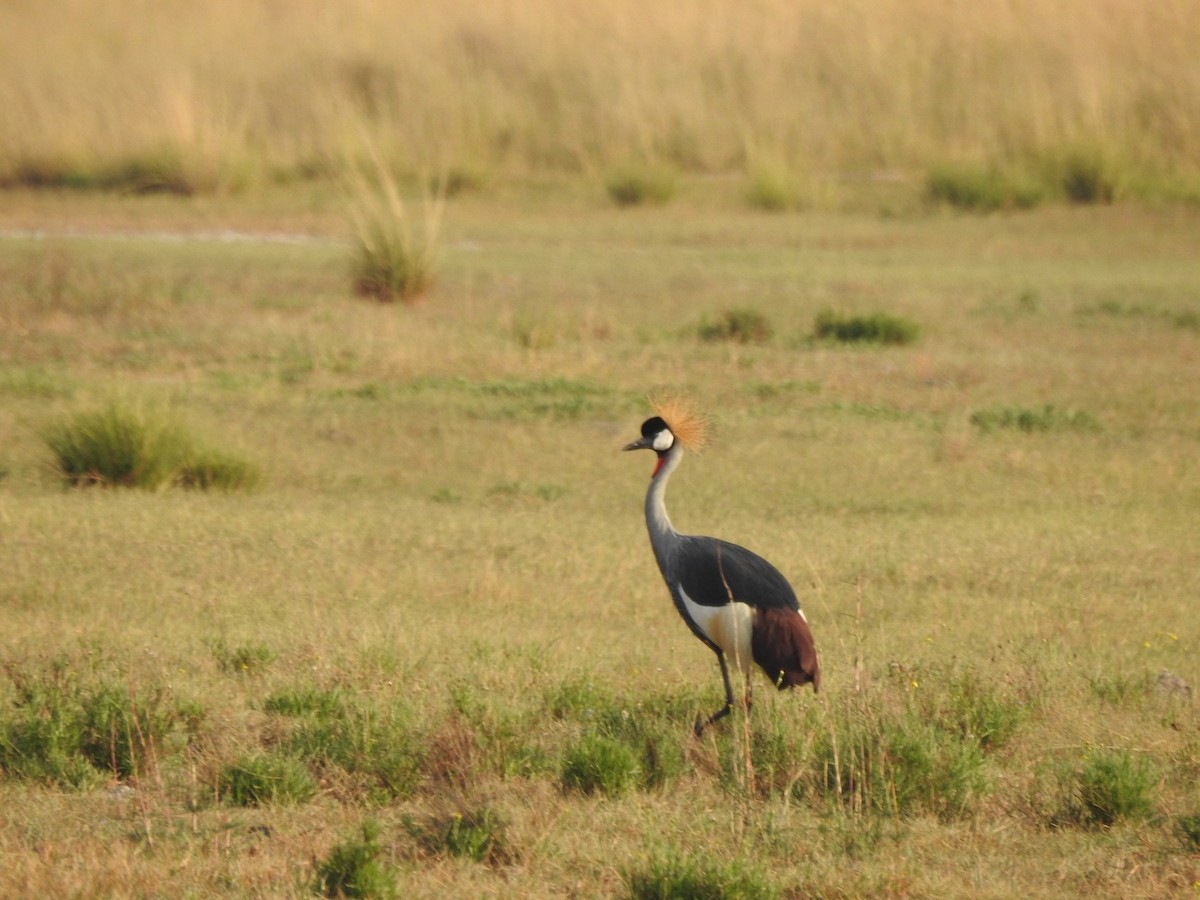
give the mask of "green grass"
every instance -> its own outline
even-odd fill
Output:
[[[435,301],[411,308],[362,301],[347,285],[344,198],[320,182],[239,197],[12,193],[0,212],[0,277],[8,287],[0,332],[0,609],[0,895],[306,896],[315,891],[406,896],[1172,896],[1200,879],[1195,850],[1200,721],[1187,691],[1160,689],[1162,671],[1196,686],[1195,512],[1200,501],[1194,328],[1178,327],[1200,295],[1196,213],[1188,208],[1046,203],[1019,215],[842,214],[816,210],[774,216],[746,206],[741,179],[685,184],[669,206],[621,211],[591,190],[518,193],[495,183],[448,201]],[[692,395],[715,422],[711,444],[674,473],[667,501],[676,527],[740,542],[772,559],[795,586],[823,654],[822,692],[777,692],[756,675],[753,708],[695,737],[691,726],[722,702],[717,663],[679,620],[654,565],[641,517],[652,460],[621,452],[647,414],[646,395],[674,389]],[[257,490],[66,490],[42,434],[112,400],[187,425],[195,444],[237,451],[262,468]],[[897,348],[807,339],[820,310],[898,312],[921,326],[920,342]],[[704,311],[756,310],[775,336],[739,346],[696,339]],[[67,244],[11,236],[30,227],[76,232]],[[552,340],[515,341],[519,322],[550,329]],[[219,238],[218,224],[270,240]],[[204,229],[191,240],[153,235]]]
[[[360,825],[361,836],[349,839],[333,847],[328,856],[317,864],[313,886],[317,892],[329,897],[389,898],[397,895],[396,879],[386,864],[380,860],[382,849],[379,843],[381,828],[377,822],[369,820]]]
[[[626,880],[630,897],[636,900],[744,900],[767,900],[780,896],[779,892],[763,874],[742,863],[700,859],[683,853],[660,853],[643,865],[626,873]]]

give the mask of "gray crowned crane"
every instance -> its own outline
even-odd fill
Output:
[[[658,456],[645,501],[645,513],[653,552],[677,610],[694,635],[717,654],[725,691],[725,704],[708,718],[696,722],[695,734],[729,714],[735,701],[729,671],[730,660],[746,679],[745,707],[751,703],[751,662],[756,663],[780,690],[811,683],[815,692],[820,686],[820,668],[814,640],[795,593],[785,577],[769,562],[744,547],[711,537],[678,533],[669,519],[665,504],[665,490],[669,477],[682,460],[685,449],[698,449],[704,443],[704,422],[677,400],[653,404],[656,415],[642,423],[640,438],[624,446],[624,451],[650,449]]]

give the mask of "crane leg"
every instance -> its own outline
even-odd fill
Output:
[[[716,722],[730,714],[734,700],[733,692],[725,656],[723,652],[716,653],[720,664],[726,698],[725,704],[706,719],[698,720],[694,727],[695,736],[699,737],[707,726]]]

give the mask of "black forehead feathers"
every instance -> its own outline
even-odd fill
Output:
[[[646,420],[641,427],[641,434],[645,437],[651,437],[665,430],[669,430],[669,425],[660,417],[656,416]]]

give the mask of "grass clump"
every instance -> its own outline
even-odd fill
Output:
[[[910,320],[884,313],[864,315],[842,315],[825,309],[817,315],[814,325],[814,337],[820,340],[832,340],[844,343],[872,343],[888,345],[905,345],[913,343],[919,335],[919,326]]]
[[[1007,173],[993,166],[975,166],[963,164],[942,164],[933,168],[926,178],[925,195],[928,201],[970,211],[987,212],[1003,209],[1031,209],[1043,200],[1043,190],[1035,181],[1015,174]]]
[[[631,790],[640,782],[642,775],[640,762],[634,750],[625,743],[602,734],[588,733],[564,753],[561,774],[563,788],[590,795],[597,794],[613,797]]]
[[[759,872],[736,860],[712,861],[677,852],[659,853],[644,864],[624,873],[630,897],[636,900],[766,900],[780,896],[780,892]]]
[[[796,178],[786,167],[763,165],[751,169],[746,190],[746,201],[750,206],[769,212],[781,212],[800,209],[804,204],[801,188]]]
[[[965,736],[913,705],[903,711],[875,709],[865,703],[855,703],[835,711],[813,749],[811,787],[818,795],[835,801],[858,814],[869,813],[901,818],[927,813],[948,821],[971,813],[978,799],[988,791],[985,754],[979,741]]]
[[[1016,407],[1003,407],[975,411],[970,418],[970,422],[984,433],[991,433],[1002,430],[1014,430],[1026,433],[1040,433],[1056,431],[1075,431],[1092,432],[1100,430],[1099,422],[1091,414],[1081,410],[1065,409],[1047,404],[1039,409]]]
[[[1111,204],[1118,198],[1121,178],[1119,168],[1111,154],[1099,147],[1087,146],[1076,146],[1065,151],[1058,160],[1050,164],[1062,192],[1070,202],[1083,205],[1096,204]]]
[[[506,825],[502,816],[493,808],[487,805],[478,808],[455,811],[446,815],[432,817],[423,826],[410,819],[406,822],[408,829],[426,851],[434,854],[445,855],[490,865],[501,864],[512,858],[505,833]]]
[[[631,787],[656,788],[687,772],[688,766],[680,736],[687,731],[674,716],[645,704],[628,704],[585,680],[564,682],[548,699],[553,717],[578,722],[583,728],[583,735],[564,755],[562,769],[563,786],[586,793],[620,793]]]
[[[201,448],[193,448],[177,471],[174,483],[180,487],[203,490],[220,490],[229,491],[253,489],[261,483],[262,471],[249,461],[220,450]]]
[[[1022,724],[1027,720],[1031,707],[1030,698],[1003,691],[973,671],[966,671],[947,678],[945,690],[932,699],[918,704],[918,708],[928,719],[964,741],[978,745],[980,750],[990,753],[1008,744]]]
[[[612,170],[607,176],[605,184],[608,195],[615,204],[622,207],[645,205],[661,205],[670,201],[676,193],[677,183],[674,171],[664,166],[641,163],[627,163]]]
[[[31,673],[11,669],[8,673],[16,698],[8,709],[0,711],[0,770],[10,775],[73,788],[87,788],[105,777],[127,778],[146,772],[162,754],[171,733],[190,729],[203,714],[201,709],[172,703],[162,689],[135,695],[128,687],[108,680],[85,681],[66,664],[54,664],[48,671]]]
[[[1140,821],[1148,818],[1154,813],[1154,792],[1159,779],[1156,769],[1148,759],[1121,748],[1103,748],[1090,750],[1076,766],[1060,767],[1056,773],[1062,800],[1060,810],[1052,819],[1057,824],[1072,824],[1084,827],[1107,828],[1123,821]]]
[[[299,720],[283,744],[284,750],[319,770],[337,770],[364,780],[369,791],[387,798],[408,796],[415,790],[421,778],[426,757],[425,740],[412,724],[407,710],[391,705],[384,709],[331,694],[277,694],[266,703],[271,711],[294,716]]]
[[[54,468],[68,484],[75,486],[132,487],[154,490],[177,486],[199,489],[237,489],[253,487],[259,482],[260,472],[253,464],[226,453],[200,447],[187,431],[165,417],[154,415],[143,410],[113,404],[98,410],[78,413],[46,428],[41,435],[52,456]]]
[[[313,888],[316,892],[328,897],[387,898],[397,896],[398,892],[395,875],[381,857],[383,849],[379,841],[381,830],[377,822],[369,820],[362,823],[358,835],[334,846],[327,857],[316,865]]]
[[[260,674],[266,670],[276,658],[276,654],[263,644],[253,643],[231,647],[222,640],[217,640],[210,643],[210,648],[220,671],[224,673],[249,675]]]
[[[698,327],[698,335],[702,340],[710,342],[729,342],[741,344],[759,344],[767,342],[772,336],[773,330],[767,317],[759,311],[746,308],[737,308],[724,311],[714,320],[704,319]]]
[[[77,414],[46,429],[42,437],[53,455],[56,468],[67,482],[75,486],[94,484],[109,487],[136,487],[155,490],[170,486],[190,450],[190,441],[179,428],[163,419],[117,405],[111,405],[103,409]]]
[[[225,800],[238,806],[256,806],[268,804],[285,804],[304,803],[316,794],[316,783],[303,761],[292,755],[274,752],[261,752],[244,756],[223,768],[218,780],[219,795]]]
[[[1186,847],[1192,852],[1200,851],[1200,812],[1178,816],[1175,821],[1177,829]]]
[[[445,204],[445,187],[440,185],[437,194],[424,196],[424,217],[420,227],[416,229],[394,177],[379,157],[375,155],[373,176],[369,179],[358,173],[354,180],[354,197],[351,203],[351,217],[354,224],[352,270],[355,290],[358,294],[383,302],[415,303],[425,295],[434,284],[440,251],[440,232]]]

